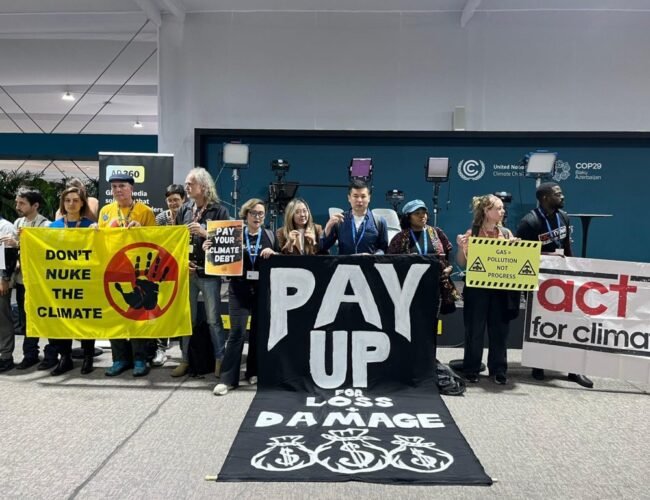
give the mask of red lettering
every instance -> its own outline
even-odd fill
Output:
[[[617,316],[622,318],[626,317],[627,299],[627,293],[637,293],[637,286],[628,286],[629,276],[621,274],[619,278],[619,283],[617,284],[610,285],[609,289],[614,292],[618,292],[618,299]]]
[[[573,299],[574,281],[564,281],[560,279],[548,279],[541,283],[537,295],[538,301],[544,308],[550,311],[557,311],[572,312],[573,304]],[[554,287],[559,288],[563,293],[563,297],[559,303],[551,303],[546,296],[549,289]]]
[[[593,282],[587,282],[580,286],[576,294],[576,303],[581,311],[591,315],[599,315],[607,311],[607,306],[600,304],[594,307],[589,306],[585,301],[585,295],[591,290],[597,291],[601,294],[607,293],[609,289],[600,283],[591,281]]]

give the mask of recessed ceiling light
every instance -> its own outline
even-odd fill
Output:
[[[133,125],[134,128],[143,128],[143,124],[138,120],[137,119]]]
[[[62,100],[69,101],[74,101],[75,99],[74,95],[68,91],[67,91],[63,94],[62,99]]]

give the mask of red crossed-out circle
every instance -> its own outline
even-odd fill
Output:
[[[178,262],[167,250],[155,244],[142,242],[128,245],[115,254],[105,269],[103,281],[105,294],[112,308],[126,318],[133,320],[148,320],[157,318],[165,314],[174,301],[178,290],[179,268]],[[173,292],[165,304],[158,303],[153,310],[142,309],[136,309],[129,307],[125,309],[114,300],[113,295],[118,292],[115,287],[116,283],[124,284],[128,283],[134,289],[137,281],[134,263],[127,257],[127,252],[139,249],[146,250],[141,257],[139,273],[141,278],[146,278],[154,283],[173,283]],[[146,254],[153,250],[150,270],[145,275],[146,263]],[[160,280],[165,268],[169,269],[162,282]],[[154,271],[155,262],[159,256],[160,261],[156,270]]]

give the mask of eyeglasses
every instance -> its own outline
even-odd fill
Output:
[[[254,218],[264,218],[265,216],[265,212],[263,211],[249,211],[248,214],[252,216]]]

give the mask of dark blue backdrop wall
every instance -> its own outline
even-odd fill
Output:
[[[241,171],[241,201],[254,197],[267,198],[268,185],[274,178],[270,165],[272,160],[280,158],[290,161],[291,167],[286,179],[307,184],[348,184],[347,168],[352,157],[372,157],[374,166],[372,207],[390,207],[385,200],[385,192],[395,188],[405,191],[406,199],[421,198],[432,206],[433,185],[424,181],[424,165],[428,157],[449,157],[451,166],[449,183],[442,184],[439,203],[440,209],[438,223],[454,242],[457,234],[470,226],[469,204],[473,195],[504,191],[510,192],[514,198],[508,209],[507,226],[514,230],[518,220],[535,206],[535,181],[524,176],[520,162],[526,153],[539,149],[557,151],[559,160],[556,176],[566,195],[566,210],[570,213],[600,213],[614,216],[593,221],[589,231],[588,256],[594,258],[636,261],[650,261],[650,227],[646,213],[650,175],[650,133],[604,133],[438,132],[338,132],[196,129],[195,161],[219,178],[218,186],[220,198],[231,203],[232,182],[230,169],[220,171],[222,147],[224,142],[239,141],[250,145],[250,168]],[[325,224],[329,206],[347,208],[346,188],[303,187],[297,193],[309,202],[317,222]],[[582,251],[582,229],[579,219],[573,219],[574,254]]]

